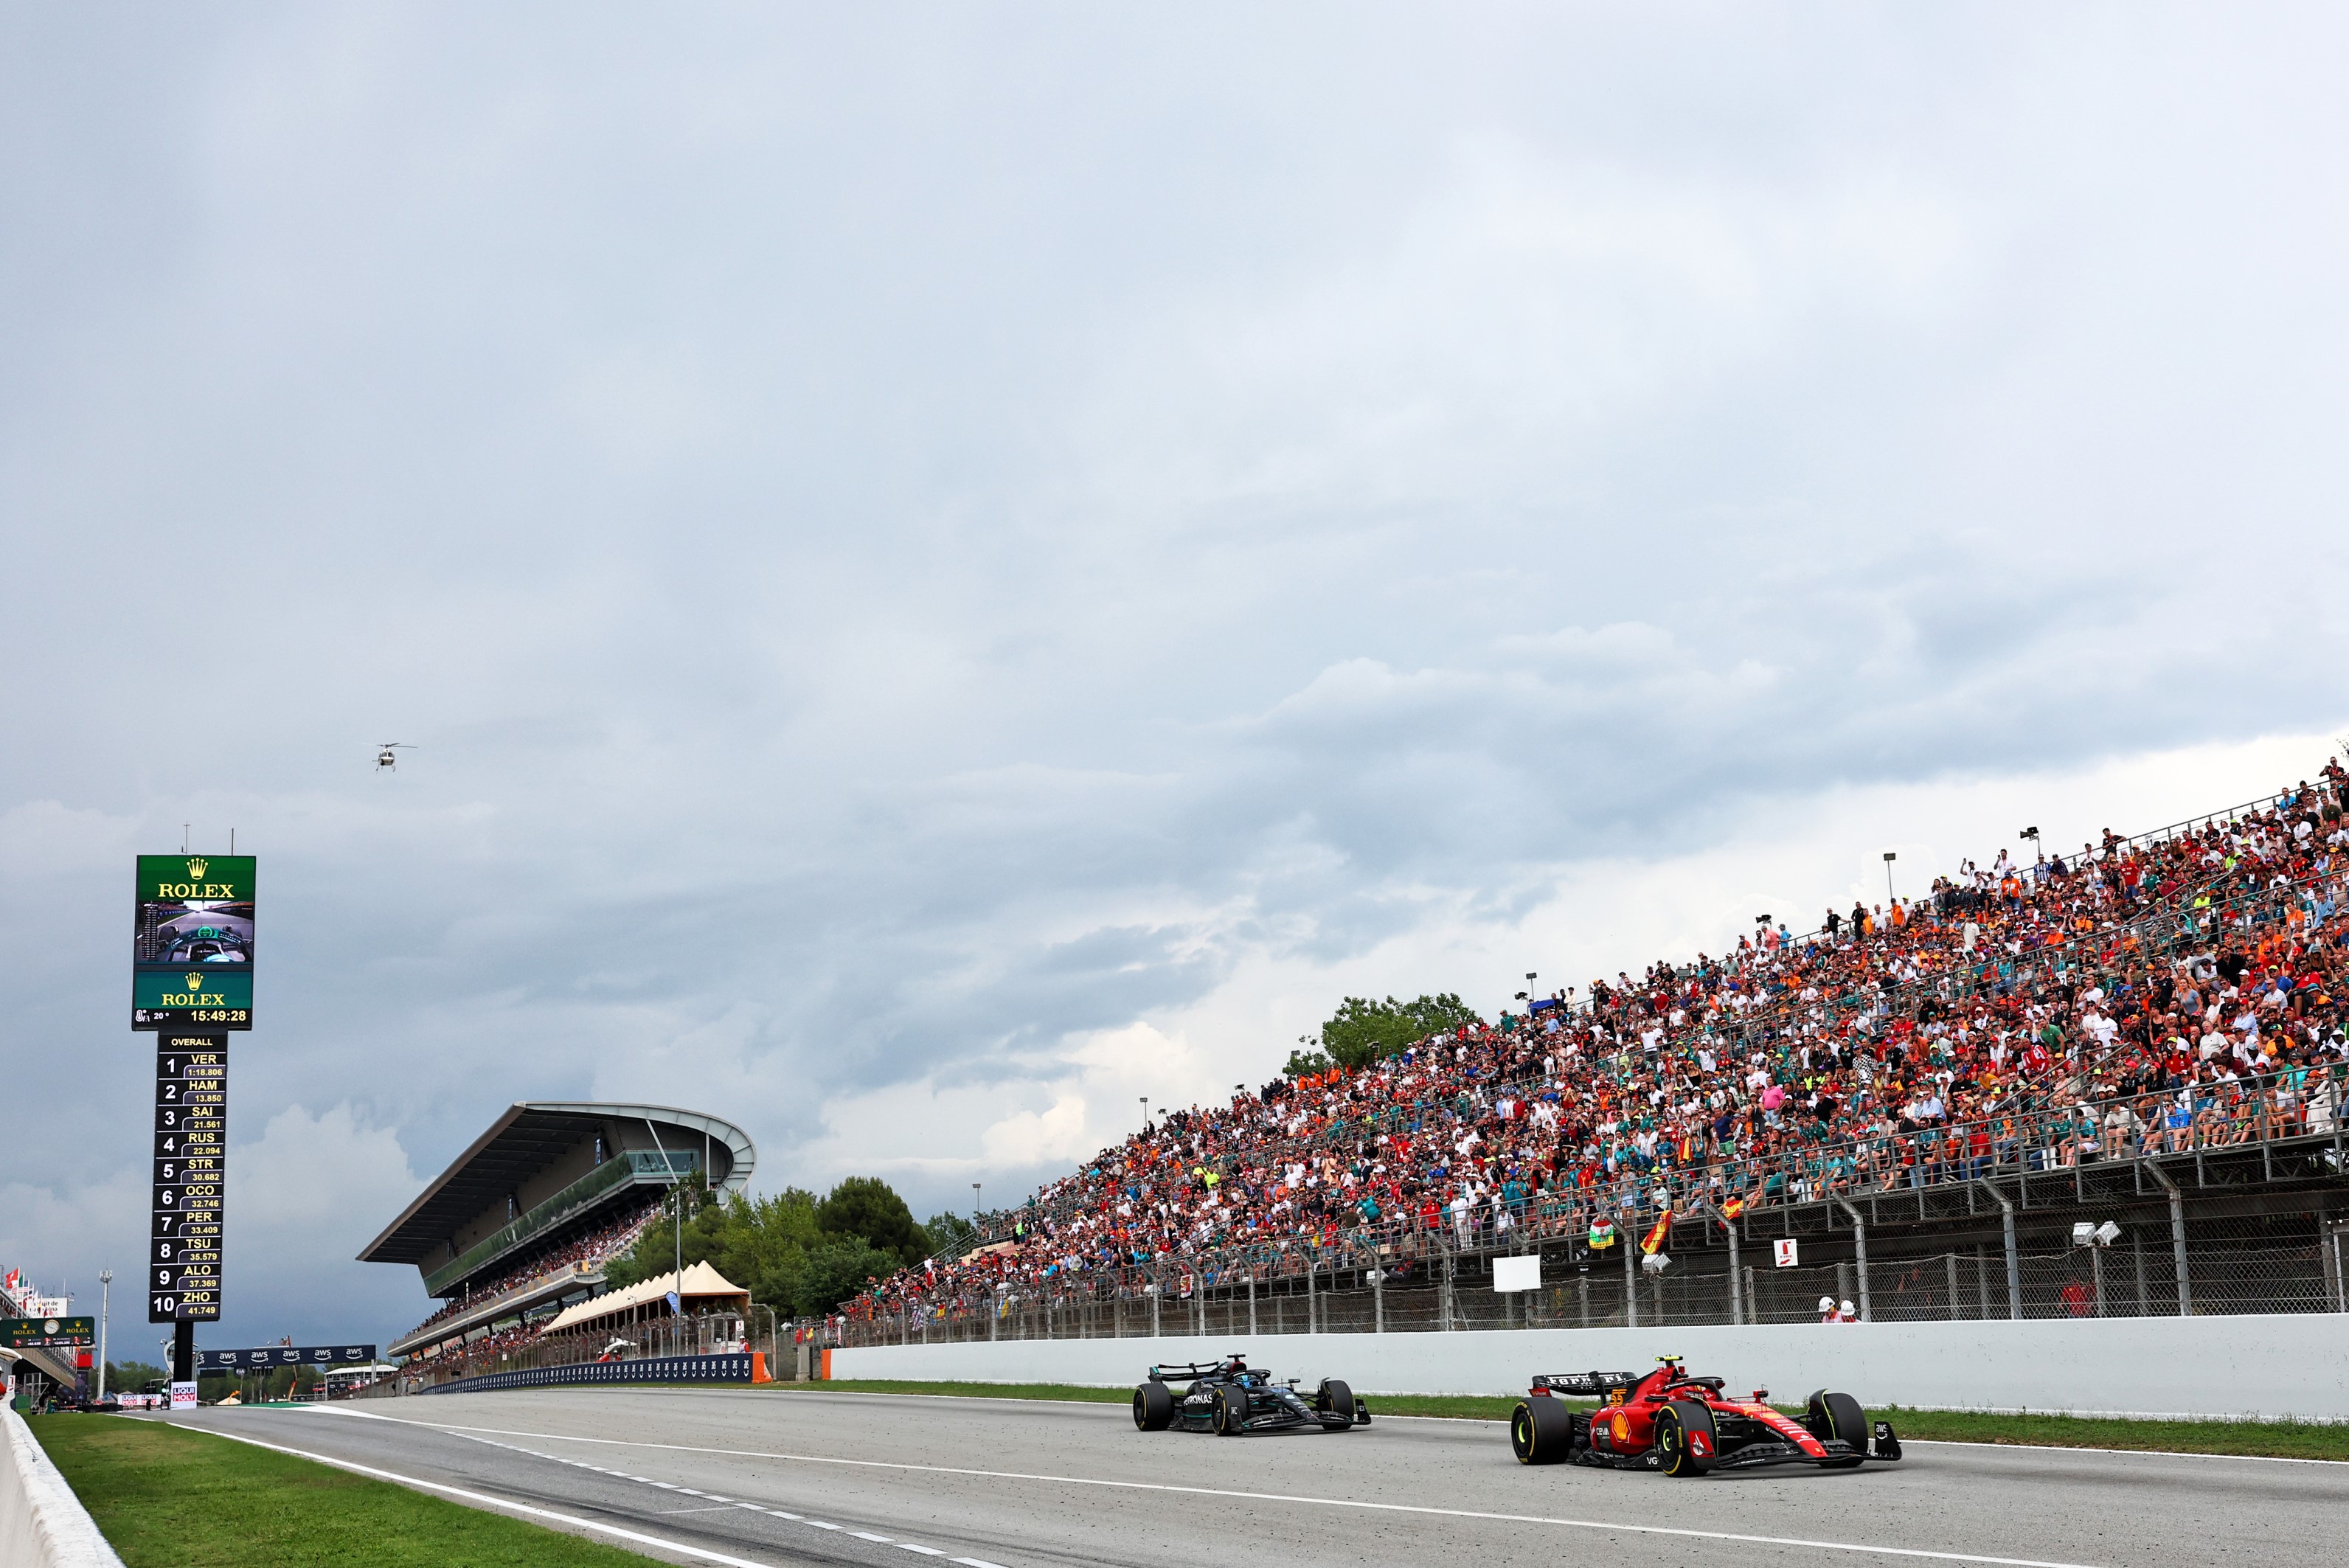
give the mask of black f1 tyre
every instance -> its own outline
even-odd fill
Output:
[[[1214,1428],[1217,1436],[1238,1436],[1244,1429],[1248,1410],[1247,1397],[1244,1392],[1231,1387],[1218,1387],[1216,1392]]]
[[[1341,1380],[1327,1379],[1321,1386],[1317,1402],[1320,1408],[1344,1418],[1350,1427],[1356,1421],[1357,1403],[1349,1385]]]
[[[1819,1390],[1811,1395],[1806,1402],[1805,1426],[1821,1441],[1838,1440],[1849,1445],[1853,1457],[1848,1463],[1858,1464],[1869,1450],[1870,1429],[1865,1414],[1856,1399],[1845,1393]]]
[[[1174,1403],[1171,1392],[1164,1382],[1154,1378],[1137,1386],[1133,1397],[1133,1414],[1136,1428],[1143,1431],[1161,1431],[1167,1428],[1173,1417]]]
[[[1718,1441],[1712,1413],[1704,1405],[1692,1401],[1674,1401],[1658,1412],[1653,1428],[1653,1443],[1659,1467],[1666,1475],[1686,1479],[1701,1477],[1712,1469],[1712,1459],[1718,1452]]]
[[[1565,1462],[1570,1456],[1572,1449],[1572,1413],[1555,1398],[1545,1397],[1522,1399],[1513,1408],[1510,1428],[1512,1449],[1520,1464],[1543,1465]]]

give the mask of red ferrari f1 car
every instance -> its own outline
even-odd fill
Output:
[[[1599,1372],[1537,1376],[1512,1413],[1511,1442],[1518,1461],[1526,1464],[1574,1463],[1609,1468],[1659,1469],[1673,1477],[1697,1477],[1713,1470],[1785,1463],[1807,1463],[1826,1469],[1852,1469],[1871,1462],[1900,1459],[1900,1445],[1889,1421],[1869,1422],[1857,1401],[1846,1394],[1823,1390],[1811,1394],[1799,1423],[1767,1404],[1765,1389],[1743,1399],[1726,1395],[1721,1376],[1689,1376],[1677,1357],[1661,1357],[1657,1370],[1646,1375]],[[1601,1407],[1588,1414],[1568,1408],[1561,1397],[1598,1397]]]

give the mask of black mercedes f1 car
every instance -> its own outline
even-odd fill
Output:
[[[1299,1429],[1344,1431],[1371,1423],[1370,1408],[1342,1380],[1323,1379],[1309,1397],[1298,1392],[1299,1378],[1278,1381],[1262,1370],[1249,1367],[1242,1355],[1235,1353],[1220,1362],[1153,1366],[1133,1394],[1133,1413],[1137,1429],[1209,1431],[1225,1436]],[[1169,1384],[1170,1378],[1188,1384],[1179,1395]]]
[[[1889,1421],[1869,1422],[1858,1403],[1847,1394],[1821,1390],[1809,1396],[1800,1422],[1767,1404],[1765,1389],[1741,1399],[1725,1392],[1723,1377],[1688,1376],[1677,1357],[1663,1357],[1649,1375],[1598,1372],[1536,1376],[1511,1415],[1511,1444],[1519,1462],[1534,1465],[1565,1462],[1602,1468],[1655,1469],[1681,1478],[1757,1466],[1796,1462],[1836,1470],[1900,1459],[1901,1447]],[[1588,1414],[1568,1408],[1561,1397],[1596,1397],[1601,1406]]]

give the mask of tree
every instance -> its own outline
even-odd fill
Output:
[[[1381,1002],[1355,997],[1346,997],[1320,1032],[1320,1051],[1291,1053],[1286,1071],[1290,1077],[1322,1070],[1333,1064],[1355,1070],[1393,1054],[1436,1033],[1481,1023],[1481,1018],[1454,993],[1441,993],[1402,1003],[1391,995]]]
[[[108,1363],[106,1386],[109,1393],[141,1393],[148,1384],[165,1381],[167,1375],[161,1367],[134,1360],[118,1364]]]
[[[686,1267],[707,1260],[726,1277],[781,1314],[820,1316],[864,1289],[867,1278],[886,1278],[902,1264],[919,1264],[937,1249],[928,1231],[915,1223],[903,1199],[878,1179],[850,1178],[822,1199],[796,1187],[756,1200],[734,1193],[719,1200],[693,1179],[682,1184],[688,1216],[680,1232],[671,1214],[657,1215],[629,1251],[606,1264],[605,1285],[616,1289],[671,1272],[680,1250]]]
[[[851,1177],[841,1181],[816,1209],[815,1218],[823,1232],[831,1237],[858,1237],[880,1250],[893,1253],[900,1265],[918,1264],[930,1255],[928,1238],[914,1220],[906,1204],[885,1182],[877,1179]]]
[[[792,1275],[792,1310],[800,1316],[822,1316],[865,1290],[870,1281],[887,1279],[898,1268],[897,1255],[871,1246],[863,1237],[826,1237],[816,1248],[801,1253]]]
[[[929,1239],[929,1256],[958,1255],[975,1241],[978,1232],[972,1220],[948,1211],[935,1215],[922,1227]]]

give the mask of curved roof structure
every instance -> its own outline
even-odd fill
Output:
[[[706,1146],[713,1182],[720,1190],[741,1191],[755,1168],[756,1148],[746,1133],[723,1118],[672,1106],[606,1102],[529,1102],[512,1105],[359,1253],[359,1261],[423,1264],[461,1228],[502,1203],[540,1173],[591,1139],[616,1135],[626,1143],[691,1155],[697,1168]]]

